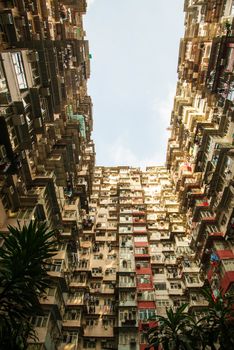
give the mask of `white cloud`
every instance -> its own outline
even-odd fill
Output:
[[[96,1],[94,0],[87,0],[87,4],[88,8],[89,9],[91,5]]]
[[[123,165],[144,168],[148,166],[164,165],[165,160],[164,159],[164,154],[162,158],[162,152],[158,151],[155,152],[148,157],[143,159],[133,152],[131,148],[127,147],[123,137],[119,137],[118,139],[111,144],[108,148],[107,154],[110,162],[113,166],[118,166]]]

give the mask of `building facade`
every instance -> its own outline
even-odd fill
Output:
[[[167,160],[167,166],[171,174],[180,199],[180,210],[187,215],[191,239],[191,247],[194,251],[196,259],[208,280],[215,296],[221,288],[224,293],[234,289],[234,257],[233,253],[234,225],[234,181],[234,109],[233,105],[234,99],[234,1],[185,1],[185,35],[180,44],[178,71],[178,84],[171,119],[171,136],[168,143]]]
[[[78,251],[82,218],[88,210],[89,200],[91,194],[95,159],[95,150],[91,135],[92,129],[92,101],[87,92],[87,80],[90,74],[90,58],[88,42],[85,38],[85,32],[83,28],[83,18],[87,5],[85,0],[71,1],[41,0],[29,1],[14,0],[10,1],[0,1],[0,231],[7,233],[8,225],[26,224],[35,219],[46,222],[58,232],[58,253],[53,258],[50,274],[54,284],[40,301],[44,312],[44,317],[35,315],[31,320],[38,336],[38,342],[28,347],[32,349],[63,349],[70,345],[70,349],[78,347],[81,332],[80,313],[81,305],[73,302],[75,297],[70,291],[73,273],[79,259]]]
[[[180,44],[178,68],[178,82],[170,124],[171,134],[168,143],[166,166],[149,167],[145,170],[129,167],[95,167],[95,150],[92,138],[92,101],[87,91],[87,81],[90,75],[90,55],[82,20],[87,8],[86,0],[10,0],[0,2],[0,228],[7,235],[7,225],[27,224],[32,220],[46,221],[56,230],[58,237],[58,252],[52,259],[49,272],[53,283],[40,302],[45,314],[31,318],[38,336],[36,343],[29,340],[29,350],[69,350],[94,349],[143,350],[147,343],[146,331],[154,324],[155,315],[165,315],[167,306],[175,309],[183,303],[188,303],[188,310],[199,317],[206,303],[199,291],[205,283],[209,283],[215,298],[221,289],[225,293],[234,290],[234,142],[234,4],[233,0],[185,0],[185,34]]]

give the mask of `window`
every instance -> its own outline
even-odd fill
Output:
[[[157,267],[153,269],[154,274],[164,274],[164,268],[162,267]]]
[[[199,279],[198,276],[195,276],[190,275],[186,276],[186,279],[188,283],[199,283]]]
[[[96,237],[105,237],[105,232],[96,231]]]
[[[146,247],[138,247],[140,248],[135,248],[135,254],[140,254],[141,255],[148,254],[148,248]]]
[[[181,289],[182,287],[181,288],[181,283],[170,283],[170,288],[173,289]]]
[[[234,259],[224,259],[226,260],[222,260],[222,264],[223,264],[225,272],[226,271],[234,271]]]
[[[143,344],[147,344],[148,342],[147,333],[141,333],[140,336],[140,342]]]
[[[170,304],[169,300],[157,300],[156,304],[157,304],[158,307],[169,307],[170,305]]]
[[[125,311],[120,311],[119,317],[120,315],[120,321],[133,320],[137,319],[136,318],[136,312],[135,310],[129,311],[131,310],[123,310]]]
[[[232,16],[234,16],[234,0],[232,3],[230,14]]]
[[[173,303],[175,307],[179,307],[186,303],[186,300],[182,299],[176,299],[176,301],[175,299]]]
[[[155,290],[166,290],[166,283],[158,283],[156,284],[155,285]]]
[[[127,285],[134,285],[135,279],[134,281],[134,277],[128,276],[120,276],[119,278],[120,284]]]
[[[27,89],[27,84],[26,80],[25,75],[23,64],[20,52],[16,52],[11,54],[12,58],[12,60],[14,67],[18,83],[19,87],[20,90]]]
[[[138,264],[142,267],[140,268],[149,268],[149,263],[146,261],[140,261],[136,263]]]
[[[150,275],[137,275],[137,283],[142,284],[149,284],[151,282]]]
[[[109,260],[115,260],[116,259],[116,255],[115,254],[113,255],[108,255],[107,258]]]
[[[95,274],[102,273],[102,267],[97,267],[99,268],[92,268],[92,273]]]
[[[154,295],[154,291],[141,291],[143,292],[138,292],[138,300],[150,301],[154,301],[155,299]]]
[[[4,92],[8,90],[7,87],[6,79],[5,78],[4,72],[1,61],[0,63],[0,92]]]
[[[69,294],[68,297],[68,301],[72,301],[72,302],[74,301],[81,302],[83,298],[83,292],[74,292],[76,293]]]
[[[53,260],[52,264],[50,267],[49,265],[50,271],[60,272],[62,268],[62,265],[63,261],[61,260]]]
[[[65,344],[69,343],[76,344],[78,343],[78,334],[75,332],[64,332],[63,335],[63,343],[67,343]]]
[[[143,310],[139,310],[139,316],[140,320],[145,320],[154,319],[156,315],[155,309],[141,309]]]
[[[217,241],[215,242],[214,243],[214,248],[217,250],[228,250],[230,249],[228,244],[227,242]]]
[[[148,241],[147,236],[143,235],[138,235],[140,236],[135,236],[134,238],[134,242],[147,242]]]
[[[64,318],[66,319],[64,320],[79,320],[80,316],[80,312],[75,310],[70,310],[72,311],[67,311]]]
[[[47,325],[48,317],[49,319],[48,315],[44,316],[35,316],[31,318],[31,322],[34,327],[46,327]]]
[[[86,320],[86,325],[92,327],[92,326],[96,326],[98,324],[98,320],[93,318],[90,318]]]
[[[50,296],[54,296],[57,288],[55,287],[50,287],[52,288],[48,288],[47,291],[47,295]]]
[[[101,287],[101,283],[99,283],[91,282],[90,284],[90,288],[95,289],[97,289]]]

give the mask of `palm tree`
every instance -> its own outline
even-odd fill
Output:
[[[0,232],[0,238],[4,239],[4,243],[0,250],[0,345],[0,349],[26,349],[26,341],[29,336],[35,336],[33,332],[33,328],[29,320],[31,316],[42,312],[38,299],[44,293],[46,288],[50,285],[50,280],[47,272],[49,264],[45,262],[55,254],[55,244],[56,242],[53,230],[49,230],[46,223],[40,223],[31,221],[28,226],[24,224],[23,228],[10,226],[8,228],[9,232],[7,235]]]
[[[148,345],[146,349],[163,350],[218,350],[230,350],[234,349],[234,300],[233,296],[227,294],[223,296],[221,294],[215,299],[213,298],[211,290],[206,288],[200,291],[209,303],[208,307],[202,309],[206,312],[206,316],[196,321],[194,315],[191,316],[184,312],[188,304],[184,304],[174,312],[171,308],[166,311],[167,317],[157,316],[159,323],[156,327],[151,328],[148,332],[149,347]]]
[[[192,331],[194,324],[194,320],[184,311],[189,304],[183,304],[175,310],[174,312],[172,308],[166,310],[167,317],[157,316],[157,319],[159,322],[158,326],[152,328],[148,331],[148,335],[149,345],[146,349],[152,349],[152,348],[156,350],[160,349],[169,350],[192,350],[199,349],[198,338],[196,342],[195,342],[192,336]]]
[[[201,292],[208,302],[209,304],[205,310],[207,314],[205,318],[202,319],[200,323],[202,327],[203,339],[203,344],[206,344],[210,346],[212,350],[217,349],[217,345],[219,350],[230,350],[234,349],[234,308],[233,310],[234,300],[233,295],[226,294],[224,295],[220,292],[216,299],[214,298],[210,289],[206,288],[201,291]]]

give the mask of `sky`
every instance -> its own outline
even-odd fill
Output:
[[[96,165],[107,166],[125,165],[141,167],[165,164],[167,140],[170,135],[168,130],[176,87],[178,55],[180,38],[184,35],[184,25],[183,0],[88,0],[88,10],[84,20],[84,25],[89,43],[91,56],[91,75],[88,85],[88,93],[92,96],[94,127],[93,136],[96,149]]]

